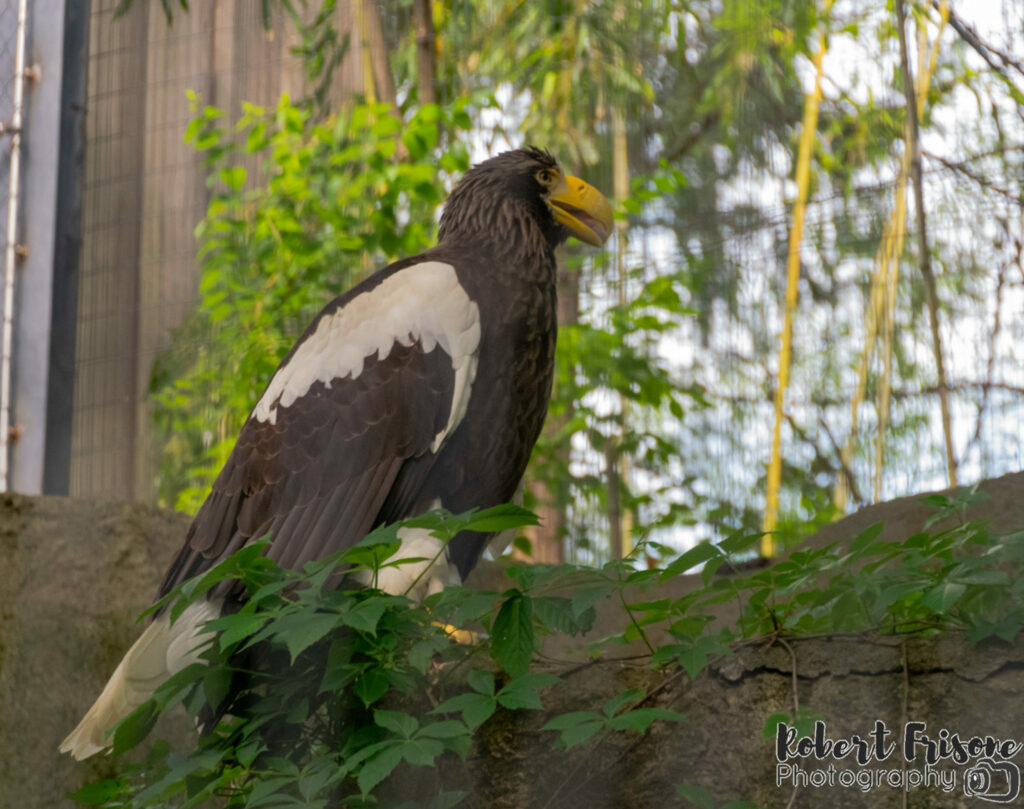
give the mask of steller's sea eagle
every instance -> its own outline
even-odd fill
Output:
[[[507,503],[515,493],[544,420],[552,384],[556,331],[556,246],[571,235],[598,247],[608,238],[613,212],[601,193],[578,178],[566,175],[549,152],[529,148],[505,152],[470,169],[452,191],[441,217],[438,245],[418,256],[394,262],[333,300],[318,314],[281,363],[243,427],[235,447],[194,520],[161,585],[159,597],[253,541],[269,534],[268,555],[283,567],[297,568],[357,543],[372,529],[441,507],[455,513]],[[193,604],[171,626],[167,610],[158,614],[120,663],[98,699],[60,748],[80,760],[108,747],[107,731],[151,696],[158,685],[198,658],[197,640],[204,622],[221,616],[226,594],[215,589],[207,599]],[[402,594],[422,574],[412,596],[420,598],[447,585],[460,583],[477,563],[490,536],[465,531],[454,538],[425,576],[427,561],[382,569],[376,582],[382,590]],[[433,560],[442,549],[427,531],[404,529],[398,557]]]

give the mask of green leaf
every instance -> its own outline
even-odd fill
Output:
[[[857,553],[868,547],[882,532],[884,528],[884,523],[879,522],[872,525],[859,534],[850,544],[848,550],[852,553]]]
[[[901,582],[886,586],[877,595],[875,600],[876,606],[880,609],[885,609],[897,602],[901,601],[910,596],[921,592],[922,588],[922,582]]]
[[[311,764],[304,769],[297,780],[298,789],[304,800],[309,804],[312,798],[325,788],[330,782],[338,777],[338,768],[330,758],[324,757],[315,759]],[[251,804],[247,803],[247,809]]]
[[[619,714],[608,721],[608,726],[615,730],[629,730],[644,733],[654,721],[684,721],[685,717],[674,710],[661,707],[653,707],[651,708],[639,708]]]
[[[112,803],[123,795],[130,793],[132,784],[125,778],[103,780],[99,782],[85,785],[68,796],[76,802],[94,805]]]
[[[966,590],[966,585],[958,582],[946,581],[930,589],[923,597],[921,602],[923,606],[941,614],[946,613],[960,598]]]
[[[763,536],[762,534],[747,534],[737,533],[731,535],[719,543],[719,546],[724,553],[733,554],[740,553],[760,543]]]
[[[335,613],[307,612],[282,616],[271,625],[274,636],[284,641],[291,656],[291,662],[294,663],[298,656],[306,649],[324,637],[339,624],[341,618]]]
[[[442,714],[446,713],[461,712],[463,720],[470,729],[475,729],[484,723],[496,711],[497,701],[495,697],[482,694],[467,693],[448,699],[430,712]]]
[[[572,602],[569,598],[559,597],[539,597],[533,599],[533,612],[541,623],[561,633],[575,636],[586,629],[582,619],[593,614],[591,610],[578,615],[574,612]]]
[[[560,732],[558,743],[567,749],[571,748],[588,740],[604,729],[606,723],[604,717],[592,712],[580,711],[563,714],[555,717],[543,726],[540,730],[556,730]]]
[[[383,710],[374,710],[374,720],[377,725],[390,731],[403,738],[411,738],[419,727],[419,722],[412,716],[401,711]]]
[[[268,622],[268,616],[264,614],[248,614],[239,613],[232,615],[228,615],[210,622],[209,628],[220,631],[218,638],[219,647],[222,651],[234,644],[255,635]]]
[[[495,685],[494,675],[490,671],[477,670],[475,669],[470,671],[467,677],[467,682],[473,689],[479,693],[489,695],[494,695]]]
[[[693,680],[706,666],[710,654],[729,654],[731,649],[722,634],[716,634],[700,636],[689,648],[684,647],[679,654],[679,662]]]
[[[357,783],[364,797],[378,784],[390,775],[402,760],[403,756],[402,742],[396,741],[393,746],[389,746],[379,752],[364,763],[357,777]]]
[[[139,744],[151,731],[159,715],[155,700],[151,699],[144,703],[117,724],[114,729],[112,743],[112,755],[119,755]]]
[[[422,727],[419,732],[419,737],[424,737],[440,739],[450,739],[468,735],[469,731],[465,723],[454,720],[443,720]]]
[[[491,656],[514,678],[527,672],[535,647],[532,618],[531,601],[517,590],[502,605],[492,627]]]
[[[468,623],[489,617],[494,604],[499,599],[499,594],[495,592],[479,592],[466,589],[462,587],[450,587],[428,598],[426,603],[432,610],[450,606],[454,609],[447,621],[457,626],[463,626]]]
[[[615,584],[610,582],[602,582],[602,583],[577,590],[571,598],[572,612],[577,619],[581,621],[581,616],[598,602],[612,594],[617,588]]]
[[[625,705],[642,697],[644,692],[638,689],[630,689],[615,696],[606,702],[602,709],[603,714],[609,718],[615,715]]]
[[[714,809],[715,805],[714,800],[709,790],[701,786],[688,783],[676,784],[676,791],[678,795],[700,809]]]
[[[332,692],[339,693],[362,672],[361,665],[351,665],[350,662],[355,652],[355,639],[351,633],[342,633],[331,641],[329,648],[323,679],[320,685],[319,693]]]
[[[341,614],[341,621],[346,625],[363,632],[374,633],[381,617],[387,609],[390,599],[377,596],[362,601],[354,608]]]
[[[560,682],[559,678],[555,675],[542,673],[528,673],[510,680],[497,694],[497,700],[503,707],[511,709],[542,709],[539,691]]]
[[[227,696],[232,682],[232,670],[224,666],[213,666],[208,669],[203,679],[203,691],[208,705],[216,709]]]
[[[704,541],[686,551],[666,567],[661,576],[662,581],[675,577],[717,556],[721,556],[721,552],[713,543]]]
[[[235,166],[227,168],[221,169],[219,175],[223,183],[234,191],[240,190],[245,183],[247,175],[245,167],[239,166]]]
[[[157,705],[161,711],[167,710],[180,702],[187,694],[195,684],[203,680],[208,669],[207,665],[200,662],[195,662],[170,677],[155,690],[154,695]]]
[[[1008,576],[1006,572],[1002,570],[978,570],[973,572],[957,576],[956,581],[964,584],[990,586],[992,585],[997,586],[1008,584]]]
[[[184,136],[184,143],[191,143],[195,141],[199,133],[206,122],[204,118],[200,117],[194,117],[189,122],[186,128]]]
[[[435,655],[448,647],[449,642],[446,638],[438,636],[432,636],[418,641],[409,650],[408,658],[409,664],[421,674],[426,674]]]
[[[766,720],[762,732],[763,738],[768,739],[775,738],[778,732],[778,724],[789,724],[792,719],[791,715],[786,712],[777,712],[771,714]]]
[[[449,791],[441,793],[433,798],[428,809],[452,809],[468,797],[469,793],[457,790],[455,791]]]
[[[539,517],[531,511],[512,504],[506,504],[482,510],[472,515],[465,529],[479,532],[496,533],[522,527],[539,525]]]
[[[629,197],[626,197],[620,200],[621,207],[629,214],[638,215],[643,211],[642,205],[634,199]]]
[[[390,686],[390,682],[386,674],[378,668],[372,668],[365,672],[357,679],[353,689],[366,706],[373,704],[385,694]]]
[[[301,788],[301,781],[295,776],[264,776],[255,782],[247,798],[245,805],[247,809],[258,809],[258,807],[268,805],[280,806],[287,797],[281,794],[284,790],[289,789],[298,782]]]
[[[436,758],[444,752],[444,745],[438,740],[431,738],[423,738],[419,737],[403,743],[402,750],[403,758],[410,764],[414,766],[432,766]]]

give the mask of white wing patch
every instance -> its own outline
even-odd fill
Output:
[[[465,416],[477,367],[477,352],[481,333],[478,307],[463,289],[452,266],[441,262],[423,262],[396,272],[372,289],[357,296],[341,309],[321,319],[315,331],[304,340],[287,363],[277,371],[252,414],[258,421],[276,423],[278,407],[289,407],[318,381],[330,387],[332,380],[359,377],[367,359],[376,353],[381,361],[387,357],[396,343],[407,346],[418,340],[427,354],[438,345],[450,356],[455,374],[453,398],[447,424],[436,436],[431,448],[435,452]]]

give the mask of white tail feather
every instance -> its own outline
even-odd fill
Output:
[[[171,676],[197,660],[199,655],[210,639],[201,629],[203,622],[220,617],[221,601],[202,601],[189,605],[172,626],[167,612],[155,620],[131,647],[114,672],[99,697],[77,726],[61,744],[60,750],[81,761],[109,747],[108,731],[130,713],[150,698],[155,690]]]

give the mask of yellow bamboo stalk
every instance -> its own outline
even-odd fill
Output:
[[[883,331],[883,372],[879,388],[878,417],[878,428],[876,432],[876,460],[874,480],[874,500],[880,500],[883,480],[885,439],[891,402],[892,359],[894,351],[895,331],[894,327],[899,268],[899,259],[902,254],[906,230],[906,181],[909,170],[909,159],[901,162],[899,183],[895,191],[895,201],[887,239],[880,245],[881,259],[879,269],[883,279],[883,304],[882,309]]]
[[[843,469],[851,468],[857,429],[859,409],[864,400],[868,372],[878,336],[878,322],[883,321],[883,341],[885,350],[878,402],[879,421],[875,445],[874,500],[880,500],[883,475],[885,437],[891,401],[891,363],[894,333],[895,300],[898,283],[899,259],[903,251],[906,222],[906,190],[910,169],[910,147],[904,149],[894,188],[894,205],[890,220],[886,224],[876,257],[876,270],[872,280],[871,295],[866,316],[865,343],[858,371],[858,381],[851,404],[851,428],[841,454]],[[933,72],[935,68],[942,31],[948,20],[948,0],[943,0],[940,7],[940,23],[935,39],[928,48],[926,28],[919,27],[918,74],[915,90],[919,117],[923,114]],[[841,477],[834,491],[834,500],[840,513],[845,509],[849,488],[845,479]],[[904,131],[905,144],[910,142],[909,124]]]
[[[875,262],[876,270],[872,277],[869,304],[866,314],[865,345],[858,371],[858,378],[851,405],[851,428],[846,442],[841,452],[843,470],[850,470],[854,452],[854,442],[857,432],[859,408],[865,396],[868,371],[872,354],[877,339],[879,322],[883,317],[886,304],[888,284],[886,275],[888,266],[884,251],[894,242],[890,231],[892,224],[891,220],[885,226]],[[844,477],[840,477],[834,492],[834,500],[840,512],[844,511],[850,488],[849,481]]]
[[[613,186],[615,198],[619,200],[626,199],[630,193],[627,132],[625,115],[618,99],[612,105],[611,114],[613,149]],[[619,219],[616,223],[616,266],[618,285],[618,303],[623,306],[627,301],[627,250],[628,246],[627,221]],[[618,539],[621,558],[626,558],[632,550],[632,515],[630,509],[622,508],[619,525],[613,527],[612,536]],[[622,434],[617,440],[620,444],[626,433],[626,421],[628,417],[628,401],[620,394],[619,428]],[[629,457],[619,452],[616,456],[619,467],[618,474],[623,483],[628,485]]]
[[[787,286],[779,362],[779,376],[774,398],[775,417],[771,458],[767,473],[766,499],[761,550],[763,557],[772,557],[775,552],[775,544],[771,533],[777,526],[782,463],[781,446],[781,425],[784,417],[785,393],[789,380],[791,362],[793,321],[797,302],[800,265],[799,253],[801,244],[809,184],[811,155],[816,132],[821,95],[822,65],[826,47],[826,35],[822,32],[813,59],[815,77],[813,90],[806,95],[801,133],[798,148],[796,171],[797,194],[794,203],[792,224],[790,229],[787,260]],[[829,0],[824,11],[826,17],[833,3]]]

